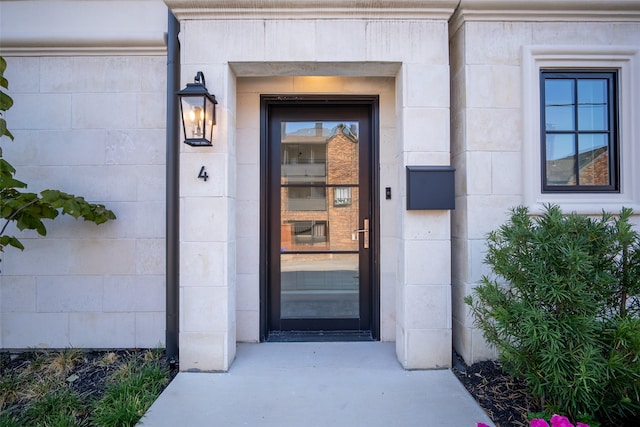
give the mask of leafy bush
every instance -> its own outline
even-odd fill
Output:
[[[631,209],[623,209],[617,217],[604,213],[598,218],[562,213],[558,206],[547,206],[542,216],[532,216],[525,207],[514,208],[506,224],[488,235],[485,262],[491,266],[494,277],[485,277],[466,301],[487,341],[496,346],[506,370],[511,374],[525,379],[532,395],[540,399],[547,412],[565,412],[575,419],[581,414],[590,413],[610,422],[640,415],[640,237],[630,223]]]

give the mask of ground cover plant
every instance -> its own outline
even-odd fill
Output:
[[[632,210],[624,209],[616,216],[604,213],[598,218],[562,213],[558,206],[548,206],[542,215],[533,217],[525,207],[515,208],[506,224],[488,235],[486,261],[493,271],[492,277],[485,277],[466,301],[486,339],[498,349],[504,368],[508,373],[524,381],[529,391],[547,414],[565,414],[577,422],[586,417],[593,423],[593,416],[604,425],[633,425],[640,415],[640,237],[631,224]]]
[[[61,351],[32,351],[16,354],[0,353],[0,427],[36,426],[49,427],[121,427],[134,426],[140,419],[176,373],[170,369],[163,350],[125,350],[90,352],[73,349],[68,349]]]

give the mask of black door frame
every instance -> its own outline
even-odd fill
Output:
[[[274,338],[270,326],[269,311],[271,302],[269,288],[270,266],[270,244],[268,237],[273,222],[270,216],[270,198],[269,177],[273,166],[269,164],[269,123],[271,111],[274,107],[299,106],[323,107],[338,106],[366,106],[369,110],[371,144],[369,164],[371,178],[370,183],[370,195],[371,203],[369,217],[371,221],[370,234],[370,261],[369,265],[370,295],[370,331],[367,331],[367,339],[379,340],[380,334],[380,316],[379,229],[379,198],[379,96],[375,95],[261,95],[260,104],[260,218],[260,265],[259,269],[260,279],[260,340],[265,341]],[[341,334],[325,334],[321,337],[310,335],[301,336],[301,340],[326,339],[332,340],[345,339],[358,339],[357,334]]]

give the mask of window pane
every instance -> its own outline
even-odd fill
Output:
[[[609,185],[609,179],[610,175],[609,168],[609,159],[608,136],[605,134],[581,134],[578,139],[579,147],[579,160],[580,164],[579,173],[579,181],[580,185]]]
[[[312,182],[317,183],[326,183],[326,143],[287,143],[283,142],[281,152],[282,175],[283,183],[294,184],[308,183]]]
[[[574,101],[575,97],[575,81],[568,79],[547,79],[545,82],[545,103],[546,129],[551,131],[556,130],[575,130],[575,125],[574,121],[575,113],[575,105]]]
[[[320,245],[323,249],[326,245],[327,241],[327,223],[323,221],[292,221],[289,223],[291,227],[290,229],[293,236],[293,244],[310,245]]]
[[[329,137],[327,149],[328,154],[327,171],[329,184],[357,184],[359,171],[359,147],[358,143],[359,139],[359,124],[355,122],[332,123],[330,122],[326,125],[335,125],[329,131]]]
[[[604,79],[583,79],[578,81],[578,130],[608,130],[608,126],[607,85],[608,81]]]
[[[576,161],[575,142],[574,135],[556,134],[548,134],[546,138],[546,181],[547,185],[576,185],[575,175]]]
[[[335,187],[334,190],[334,206],[349,206],[351,203],[351,187]]]
[[[354,254],[307,254],[301,255],[281,254],[281,318],[351,318],[359,316],[359,284],[358,253]]]
[[[286,210],[291,211],[322,211],[326,210],[326,187],[321,187],[306,186],[302,187],[282,187],[282,199],[287,201]]]

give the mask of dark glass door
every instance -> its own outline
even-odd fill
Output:
[[[372,338],[374,302],[374,244],[375,237],[372,192],[374,185],[371,166],[374,136],[371,104],[323,104],[295,102],[291,104],[277,103],[268,107],[266,125],[267,188],[265,202],[267,206],[266,243],[266,334],[268,338],[335,334]]]

